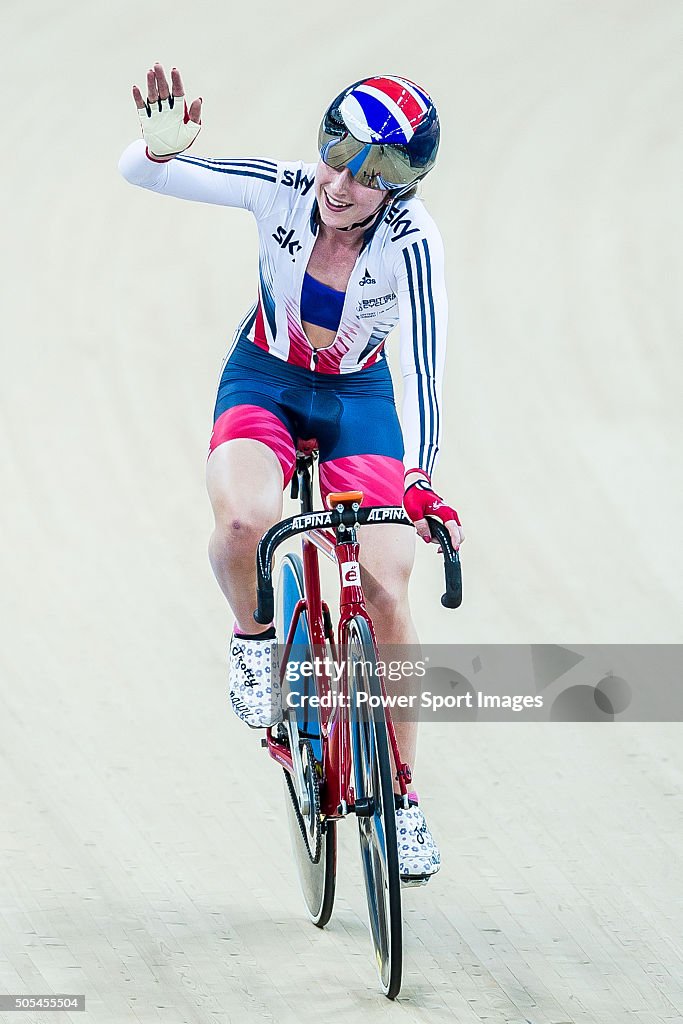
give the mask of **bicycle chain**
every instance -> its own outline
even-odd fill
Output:
[[[310,797],[312,788],[313,802],[311,811],[314,815],[315,826],[314,833],[314,848],[312,852],[310,845],[310,839],[305,819],[300,811],[295,790],[290,773],[283,768],[284,773],[292,805],[300,830],[305,847],[311,862],[317,864],[320,860],[322,849],[322,824],[320,810],[320,794],[318,773],[315,769],[317,764],[310,741],[305,740],[301,742],[301,747],[307,747],[307,760],[309,767],[313,766],[313,783],[309,790]]]

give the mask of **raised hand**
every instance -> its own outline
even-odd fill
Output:
[[[132,92],[138,113],[149,156],[161,162],[165,162],[187,149],[194,141],[200,130],[202,99],[197,97],[188,108],[185,99],[185,91],[180,73],[177,68],[172,68],[170,88],[163,66],[157,62],[147,73],[147,96],[146,101],[137,85],[133,86]]]

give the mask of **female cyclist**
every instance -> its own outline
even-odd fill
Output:
[[[173,68],[170,87],[163,67],[157,63],[147,72],[147,97],[132,87],[144,138],[126,148],[118,166],[128,182],[174,197],[251,210],[259,229],[259,283],[257,300],[237,328],[219,383],[207,469],[207,486],[216,521],[208,550],[214,574],[236,617],[230,647],[230,698],[237,716],[258,729],[282,719],[282,701],[275,661],[275,627],[258,627],[252,616],[256,603],[255,552],[260,535],[281,518],[283,490],[293,475],[297,439],[317,440],[322,498],[333,491],[362,489],[366,505],[404,505],[421,538],[431,541],[425,515],[437,515],[447,526],[455,548],[464,540],[457,515],[432,489],[431,478],[439,450],[441,390],[446,340],[447,305],[440,234],[415,193],[418,183],[434,166],[439,142],[439,123],[435,107],[423,88],[394,76],[368,78],[344,90],[326,110],[319,132],[318,164],[267,159],[212,159],[184,154],[200,132],[202,99],[193,100],[188,110],[180,72]],[[414,558],[414,540],[398,525],[385,524],[367,532],[362,547],[363,586],[379,643],[418,643],[408,604],[408,586]],[[400,871],[405,880],[425,879],[439,869],[440,855],[412,791],[410,808],[397,807]],[[384,350],[385,338],[398,323],[404,388],[401,431]],[[396,727],[400,751],[414,765],[417,725],[407,722]]]

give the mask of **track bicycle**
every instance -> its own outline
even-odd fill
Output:
[[[257,609],[253,617],[262,625],[274,621],[282,652],[279,671],[284,693],[296,694],[285,703],[283,722],[268,729],[262,744],[283,769],[288,821],[300,884],[310,920],[321,929],[330,921],[335,896],[337,821],[353,813],[357,819],[371,935],[382,992],[392,1000],[400,990],[402,968],[402,915],[395,814],[396,799],[408,808],[407,787],[411,779],[411,767],[402,761],[386,696],[383,674],[378,671],[378,653],[371,619],[366,609],[360,573],[358,527],[389,522],[414,526],[401,507],[361,507],[362,491],[329,494],[329,511],[313,511],[312,478],[317,449],[309,442],[299,442],[291,495],[301,501],[301,514],[282,520],[263,535],[257,550]],[[446,590],[440,601],[447,608],[459,607],[462,597],[460,562],[445,525],[430,517],[430,532],[439,542],[444,558]],[[322,597],[318,556],[320,552],[338,565],[340,584],[340,611],[336,634],[329,607]],[[275,587],[272,573],[273,557],[280,544],[298,534],[302,534],[302,556],[288,552],[281,561]],[[341,666],[333,676],[330,665]],[[394,795],[395,780],[401,796]]]

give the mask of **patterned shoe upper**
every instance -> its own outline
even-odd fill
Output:
[[[441,861],[439,850],[427,825],[421,809],[417,806],[412,806],[407,809],[401,807],[396,810],[396,821],[399,864],[399,871],[402,878],[428,877],[439,870]]]
[[[229,666],[230,698],[233,709],[239,718],[253,728],[266,728],[282,720],[282,698],[277,659],[277,640],[253,640],[233,635],[230,644]]]

